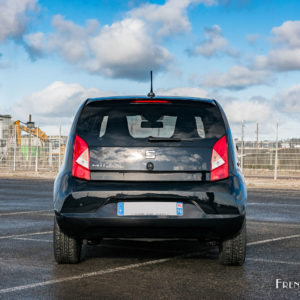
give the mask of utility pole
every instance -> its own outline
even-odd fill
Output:
[[[31,169],[32,158],[31,151],[32,153],[31,144],[31,135],[32,135],[30,131],[29,135],[28,144],[28,157],[27,155],[29,162],[29,168]],[[29,119],[27,123],[26,124],[29,129],[34,129],[34,122],[32,122],[32,117],[30,113],[29,115]]]
[[[31,133],[29,133],[28,136],[28,144],[27,157],[28,161],[29,169],[31,169]]]
[[[38,133],[39,131],[39,127],[37,126],[36,142],[36,149],[35,147],[36,151],[35,164],[35,171],[37,174],[38,170],[38,160],[39,156],[38,158],[39,144],[39,137]]]
[[[275,152],[275,159],[274,174],[274,180],[277,180],[277,176],[278,160],[278,120],[276,123],[276,137]]]
[[[241,170],[243,170],[243,164],[244,148],[244,119],[242,122],[242,126],[241,141]]]
[[[61,164],[61,123],[59,126],[59,156],[58,169],[59,171]]]
[[[16,124],[14,127],[14,149],[13,164],[13,171],[16,171],[16,153],[17,139],[16,128]]]
[[[259,164],[258,158],[259,154],[258,147],[259,147],[258,134],[259,129],[258,128],[258,123],[256,123],[256,152],[255,150],[256,154],[255,164],[256,162],[256,168],[258,168],[258,162]]]
[[[52,167],[52,150],[53,152],[52,147],[52,140],[49,140],[48,146],[49,148],[49,167],[53,168]]]
[[[257,122],[256,127],[256,143],[258,149],[259,146],[259,125]]]

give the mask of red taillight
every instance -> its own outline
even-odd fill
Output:
[[[172,102],[165,100],[135,100],[131,101],[131,103],[172,103]]]
[[[229,176],[228,165],[228,154],[226,136],[224,136],[216,142],[214,146],[212,151],[211,162],[211,181],[214,181],[227,178]]]
[[[73,149],[73,157],[72,172],[72,176],[88,180],[90,180],[90,174],[89,161],[90,163],[89,154],[89,150],[86,142],[81,138],[77,135],[75,137]]]

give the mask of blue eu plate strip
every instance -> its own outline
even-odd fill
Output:
[[[124,202],[119,202],[118,204],[118,208],[117,212],[119,213],[117,213],[119,216],[123,216],[124,214]]]
[[[181,202],[177,202],[176,205],[176,212],[178,216],[182,216],[183,214],[183,203]]]

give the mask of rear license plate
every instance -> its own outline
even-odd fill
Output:
[[[183,216],[183,202],[118,202],[117,213],[118,216],[157,216],[161,215],[166,216]]]

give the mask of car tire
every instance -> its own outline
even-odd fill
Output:
[[[224,265],[236,265],[240,266],[244,263],[246,255],[246,219],[243,224],[242,228],[238,234],[232,238],[226,239],[220,242],[219,247],[219,262]]]
[[[58,264],[75,264],[79,262],[80,260],[81,251],[82,243],[81,241],[68,236],[61,231],[56,219],[55,217],[54,219],[53,242],[54,251],[54,255],[55,259]]]

